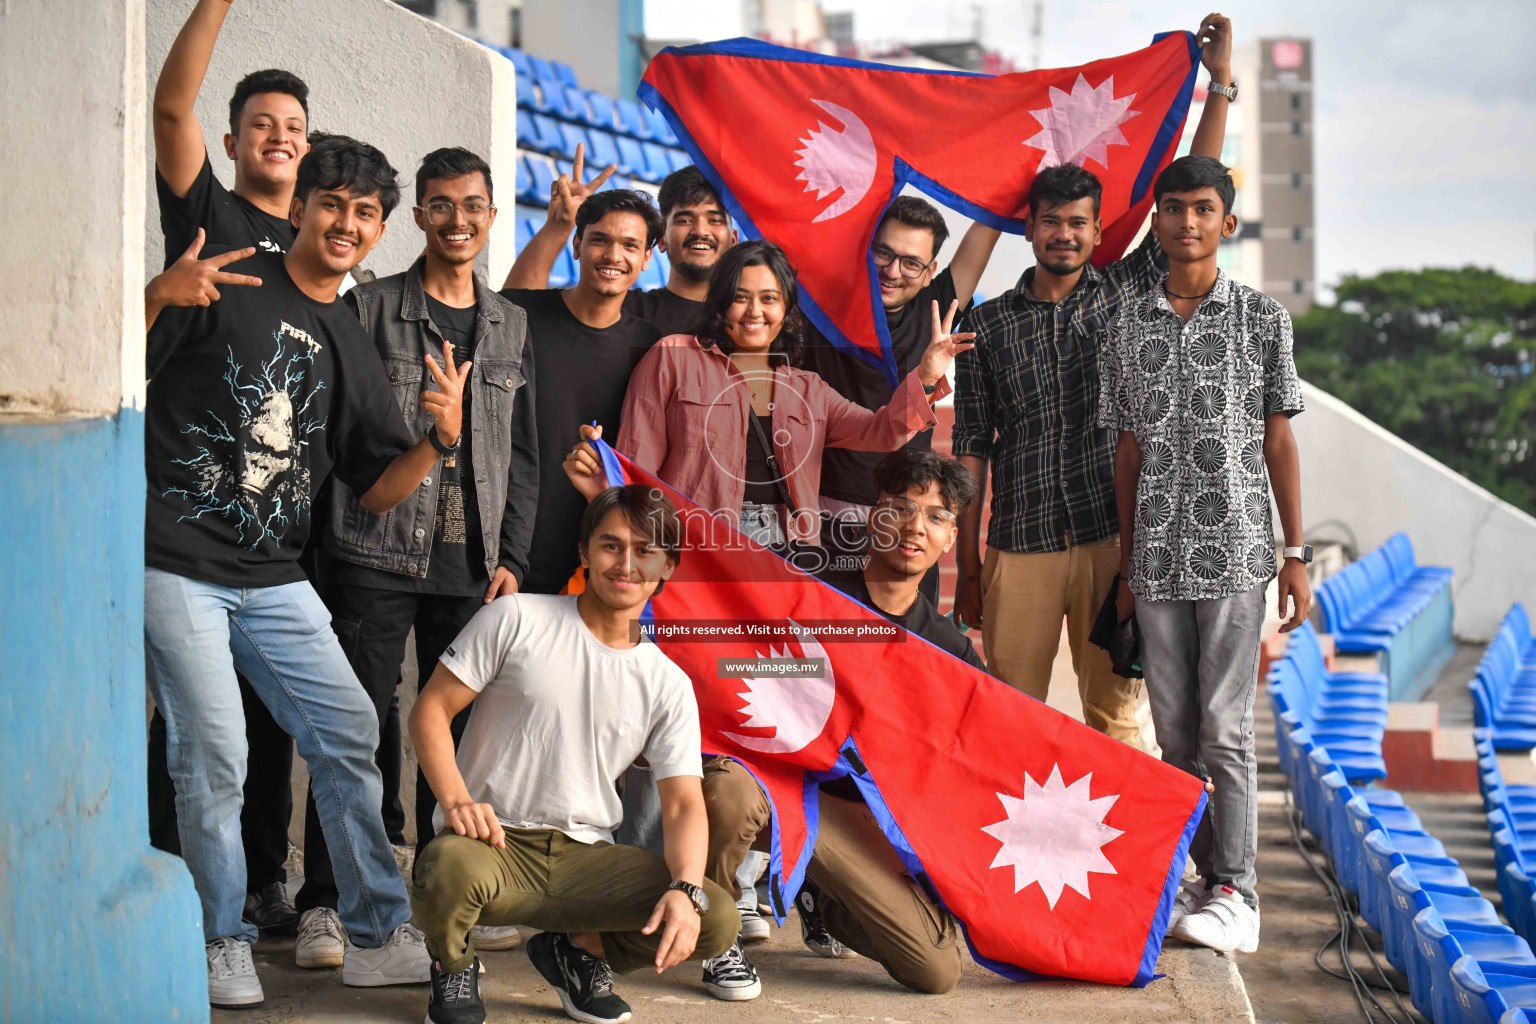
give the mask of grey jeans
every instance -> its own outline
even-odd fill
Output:
[[[1194,776],[1211,780],[1215,788],[1190,846],[1190,856],[1207,886],[1229,885],[1257,910],[1256,877],[1257,779],[1253,723],[1261,629],[1265,613],[1264,586],[1260,587],[1221,599],[1169,601],[1136,600],[1136,614],[1142,637],[1142,661],[1152,717],[1164,761]]]

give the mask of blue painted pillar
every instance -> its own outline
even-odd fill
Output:
[[[0,718],[0,1021],[22,1024],[77,1024],[88,1021],[197,1023],[209,1019],[199,903],[183,862],[149,847],[147,835],[144,659],[142,645],[144,475],[142,413],[125,408],[117,416],[43,422],[0,422]]]

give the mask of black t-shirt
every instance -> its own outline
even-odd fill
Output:
[[[626,296],[623,307],[624,311],[650,323],[659,331],[661,337],[677,334],[690,334],[703,307],[703,302],[681,297],[663,287],[649,290],[632,289]]]
[[[156,182],[162,232],[165,239],[165,266],[169,267],[191,244],[199,227],[205,230],[203,257],[210,255],[209,247],[222,247],[223,251],[255,245],[259,252],[284,253],[291,246],[296,234],[290,220],[267,213],[243,198],[227,190],[213,174],[207,153],[196,178],[185,196],[176,196],[157,169]]]
[[[540,377],[534,398],[539,450],[540,485],[539,502],[523,591],[552,594],[565,585],[579,564],[577,540],[586,502],[564,474],[563,459],[580,438],[578,426],[595,421],[603,427],[603,438],[611,443],[617,441],[622,407],[631,371],[661,335],[653,324],[626,313],[607,328],[590,328],[570,312],[559,289],[507,289],[500,294],[526,311],[528,336]]]
[[[894,615],[878,607],[872,600],[862,574],[847,577],[828,575],[822,577],[826,582],[896,624],[977,668],[986,671],[985,665],[969,640],[952,621],[941,615],[927,597],[919,592],[915,602],[905,615]]]
[[[259,587],[299,582],[305,575],[296,563],[310,531],[314,497],[333,469],[358,495],[370,489],[396,456],[414,444],[373,345],[352,311],[340,300],[322,304],[306,296],[289,278],[281,255],[261,253],[228,266],[231,272],[259,276],[263,286],[222,289],[223,298],[209,306],[165,308],[148,334],[145,445],[147,484],[146,565],[183,576],[232,587]]]
[[[807,333],[804,368],[817,373],[839,394],[872,411],[887,405],[894,392],[883,371],[861,357],[841,351],[812,327]],[[956,297],[951,271],[947,268],[902,308],[886,315],[899,381],[912,372],[919,364],[931,341],[932,320],[931,303],[937,299],[942,317]],[[873,505],[879,498],[873,478],[874,468],[886,454],[827,447],[823,453],[820,492],[828,497],[860,505]],[[932,429],[916,434],[905,448],[924,451],[932,447]]]
[[[438,468],[438,501],[427,574],[424,578],[382,570],[339,559],[331,559],[328,578],[340,585],[356,585],[403,592],[463,597],[482,595],[489,582],[485,564],[483,535],[473,474],[466,469],[473,466],[471,447],[471,391],[467,386],[462,397],[462,421],[465,426],[456,455],[442,460]],[[453,308],[424,292],[431,322],[452,345],[455,365],[473,359],[478,306]],[[440,350],[433,355],[441,362]]]

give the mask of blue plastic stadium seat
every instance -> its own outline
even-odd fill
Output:
[[[1482,970],[1536,978],[1536,959],[1526,941],[1518,935],[1502,933],[1453,932],[1436,909],[1429,908],[1420,912],[1413,921],[1417,952],[1427,971],[1427,978],[1421,976],[1417,986],[1410,985],[1412,1001],[1421,1014],[1434,1021],[1455,1021],[1460,1013],[1451,976],[1451,966],[1465,956],[1473,958]]]
[[[524,109],[536,112],[547,112],[547,107],[542,104],[541,98],[531,78],[523,74],[516,74],[515,79],[517,105],[520,109]]]
[[[526,201],[533,205],[548,204],[551,194],[551,190],[556,178],[554,169],[547,157],[531,156],[526,159],[530,173],[530,188]]]
[[[532,115],[528,110],[518,109],[516,123],[517,131],[517,143],[519,147],[536,151],[540,149],[540,141],[539,132]]]
[[[577,145],[580,144],[585,145],[588,141],[587,132],[580,126],[569,122],[564,121],[557,123],[563,142],[563,146],[559,154],[569,159],[574,159]],[[587,158],[591,159],[590,151]]]
[[[1500,1024],[1512,1010],[1536,1008],[1536,980],[1520,974],[1484,970],[1472,955],[1466,955],[1452,965],[1450,974],[1457,1012],[1450,1020],[1459,1024]]]
[[[538,139],[536,148],[541,152],[552,154],[564,154],[566,150],[565,136],[562,130],[563,123],[546,114],[537,114],[533,116],[533,121],[537,129]]]
[[[512,63],[518,75],[530,75],[530,69],[529,59],[519,48],[505,47],[500,50]]]
[[[640,142],[627,136],[620,135],[614,137],[617,146],[619,167],[622,172],[657,184],[660,180],[653,178],[649,172]]]
[[[551,61],[550,64],[560,81],[567,85],[575,87],[579,85],[575,71],[570,65],[562,62]]]
[[[657,111],[645,107],[644,112],[653,138],[666,146],[675,146],[679,144],[676,136],[664,117]]]
[[[677,171],[691,165],[692,162],[686,151],[678,148],[672,148],[665,151],[670,164],[671,171]]]
[[[625,165],[621,157],[614,137],[609,132],[596,128],[590,128],[586,133],[588,138],[587,157],[588,164],[595,170],[613,164],[618,166],[618,170],[631,175],[635,169]]]
[[[653,142],[642,143],[642,149],[645,161],[645,175],[648,180],[659,182],[665,178],[672,170],[663,147]]]
[[[589,122],[592,126],[615,132],[622,131],[622,125],[617,116],[613,99],[607,95],[593,91],[588,91],[587,98],[590,116]]]
[[[519,154],[516,160],[516,170],[515,195],[518,201],[529,202],[536,201],[536,195],[527,156]]]
[[[653,251],[651,258],[646,267],[640,274],[632,288],[646,290],[663,287],[665,283]]]
[[[624,132],[634,138],[644,141],[649,141],[654,137],[644,113],[636,102],[624,99],[618,99],[615,104],[617,114]]]
[[[536,81],[548,80],[553,81],[558,81],[558,77],[546,59],[533,54],[527,54],[528,72]]]

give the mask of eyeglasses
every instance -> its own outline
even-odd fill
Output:
[[[471,200],[458,207],[453,202],[439,201],[430,203],[424,208],[429,222],[433,225],[438,226],[452,221],[456,209],[462,212],[466,222],[470,224],[479,224],[484,222],[495,207],[490,204],[474,200]]]
[[[882,245],[874,245],[871,250],[871,254],[877,266],[883,269],[890,266],[893,261],[899,260],[899,271],[902,276],[909,279],[914,279],[918,278],[933,265],[933,260],[926,263],[913,256],[900,256],[892,250]]]
[[[948,509],[936,506],[925,507],[905,498],[882,498],[876,507],[893,513],[898,519],[905,520],[910,519],[919,515],[923,516],[928,525],[938,528],[953,527],[957,522],[957,515]]]

